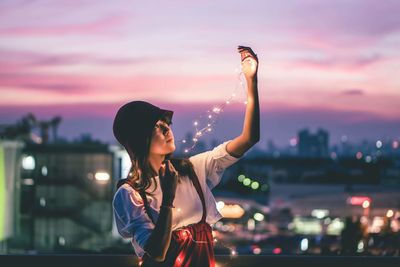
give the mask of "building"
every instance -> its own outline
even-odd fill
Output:
[[[299,156],[306,157],[329,157],[329,133],[322,129],[318,129],[315,134],[311,134],[308,129],[304,129],[298,132],[298,152]]]
[[[2,140],[0,143],[0,254],[1,254],[7,251],[7,240],[14,237],[18,230],[19,214],[15,212],[19,206],[19,188],[18,183],[20,176],[20,166],[17,159],[20,159],[21,150],[23,147],[23,143],[16,141],[6,141]]]
[[[18,230],[8,242],[8,250],[15,253],[22,252],[26,249],[39,252],[54,251],[96,251],[107,246],[112,241],[111,232],[113,220],[113,216],[111,203],[113,194],[114,156],[107,145],[101,144],[26,144],[22,151],[16,165],[20,167],[20,178],[16,186],[20,188],[16,195],[21,204],[14,210],[19,219],[16,223]]]

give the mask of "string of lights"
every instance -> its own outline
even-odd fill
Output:
[[[192,136],[191,140],[183,139],[180,141],[183,146],[183,153],[187,154],[194,149],[196,145],[203,136],[212,132],[216,124],[220,114],[223,112],[227,105],[236,102],[234,101],[240,102],[237,99],[239,88],[247,92],[245,86],[245,79],[244,75],[242,71],[241,64],[234,70],[238,75],[238,82],[236,85],[234,90],[229,97],[223,103],[214,106],[208,110],[204,113],[198,116],[198,118],[193,121],[192,125],[194,129],[192,130],[191,135]],[[243,104],[247,105],[247,101],[243,101]]]

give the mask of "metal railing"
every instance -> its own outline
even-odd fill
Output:
[[[400,257],[362,256],[255,256],[251,255],[245,256],[220,256],[216,255],[216,267],[240,267],[263,266],[274,267],[285,266],[330,267],[382,267],[396,267],[400,266]],[[138,258],[130,255],[85,255],[0,255],[0,266],[5,267],[11,266],[16,267],[22,266],[61,267],[67,266],[80,267],[92,266],[99,267],[105,266],[110,267],[130,267],[139,266]]]

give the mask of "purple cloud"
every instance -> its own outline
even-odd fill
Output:
[[[338,37],[340,41],[352,40],[365,37],[370,38],[381,37],[385,35],[398,32],[400,29],[400,16],[398,16],[400,9],[400,2],[395,0],[376,1],[372,0],[359,0],[351,1],[341,0],[332,2],[316,1],[300,1],[290,5],[287,4],[288,9],[286,15],[291,19],[299,34],[305,33],[311,36],[322,36],[332,41]],[[344,41],[343,45],[348,43]]]
[[[360,89],[346,89],[348,90],[343,90],[340,94],[344,95],[357,96],[363,95],[365,94],[364,90]]]
[[[351,56],[342,57],[344,56],[333,55],[328,57],[315,59],[316,58],[306,58],[296,59],[289,61],[289,65],[293,65],[296,67],[308,67],[322,69],[331,69],[354,70],[358,70],[379,63],[384,62],[389,59],[387,59],[382,56],[377,54],[366,56],[355,56],[349,57]]]

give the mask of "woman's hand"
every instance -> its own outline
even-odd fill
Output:
[[[178,179],[178,175],[172,164],[168,161],[164,162],[159,170],[159,175],[161,187],[163,195],[162,198],[162,202],[159,215],[155,226],[144,248],[148,256],[156,261],[161,262],[165,260],[166,254],[170,244],[171,239],[172,225],[172,208],[174,199],[177,186]]]
[[[159,177],[162,191],[163,195],[162,200],[162,205],[167,206],[173,206],[173,202],[175,198],[175,194],[177,186],[178,180],[178,173],[168,159],[161,167],[159,171]]]
[[[258,60],[257,56],[252,50],[250,47],[240,46],[238,46],[238,52],[239,52],[241,56],[241,60],[242,70],[246,78],[246,80],[251,79],[253,79],[257,77],[258,64]]]

